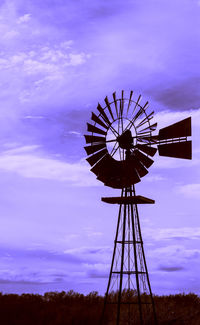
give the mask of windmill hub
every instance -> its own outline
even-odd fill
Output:
[[[121,135],[117,137],[117,142],[118,140],[119,146],[120,148],[128,150],[129,149],[132,147],[133,140],[132,135],[130,130],[125,130],[127,131],[124,131]]]

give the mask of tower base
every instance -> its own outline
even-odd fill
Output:
[[[155,308],[149,278],[145,257],[141,232],[138,211],[137,204],[154,203],[154,201],[140,196],[136,196],[134,186],[130,188],[126,188],[122,190],[121,197],[115,198],[101,198],[105,202],[114,204],[119,203],[119,211],[116,234],[114,244],[114,248],[110,272],[102,316],[100,324],[132,325],[136,324],[145,325],[150,324],[152,325],[157,324]]]

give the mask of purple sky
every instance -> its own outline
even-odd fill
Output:
[[[155,156],[155,164],[149,169],[149,173],[136,188],[136,193],[156,200],[155,206],[139,207],[145,249],[153,292],[159,294],[182,292],[195,292],[200,294],[200,217],[199,213],[200,191],[200,97],[199,93],[200,85],[200,0],[129,0],[125,1],[51,0],[7,0],[0,3],[0,108],[0,189],[0,292],[43,292],[53,290],[75,290],[84,293],[95,290],[104,293],[106,288],[116,226],[117,206],[110,206],[100,201],[101,196],[118,195],[119,191],[104,187],[89,170],[89,165],[85,162],[84,141],[83,136],[92,111],[96,109],[97,102],[117,91],[124,89],[128,92],[132,89],[150,103],[150,107],[156,111],[155,119],[160,128],[192,115],[193,149],[193,161],[186,161]]]

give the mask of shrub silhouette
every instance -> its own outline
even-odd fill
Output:
[[[92,292],[87,295],[80,294],[71,290],[68,292],[48,292],[43,295],[35,294],[24,294],[20,295],[14,294],[4,294],[0,293],[0,324],[5,325],[80,325],[94,325],[98,324],[102,312],[104,297],[100,296],[96,291]],[[166,325],[170,324],[181,325],[196,325],[200,324],[200,298],[196,295],[191,293],[186,295],[182,294],[166,296],[154,296],[158,320],[160,325]],[[115,313],[114,305],[109,305],[104,324],[114,325],[116,321],[112,320]],[[131,295],[133,299],[137,299],[135,292],[131,292],[124,291],[122,296],[124,300]],[[137,313],[132,318],[135,325],[139,324]],[[109,297],[110,300],[115,300],[117,297],[117,293],[113,292]],[[127,313],[125,309],[123,313]]]

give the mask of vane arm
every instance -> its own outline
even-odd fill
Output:
[[[160,140],[159,135],[154,135],[156,136],[136,136],[131,138],[135,138],[139,140],[140,139],[142,140],[149,145],[159,145],[163,144],[170,143],[178,142],[187,141],[187,137],[181,137],[165,139],[161,139]]]

